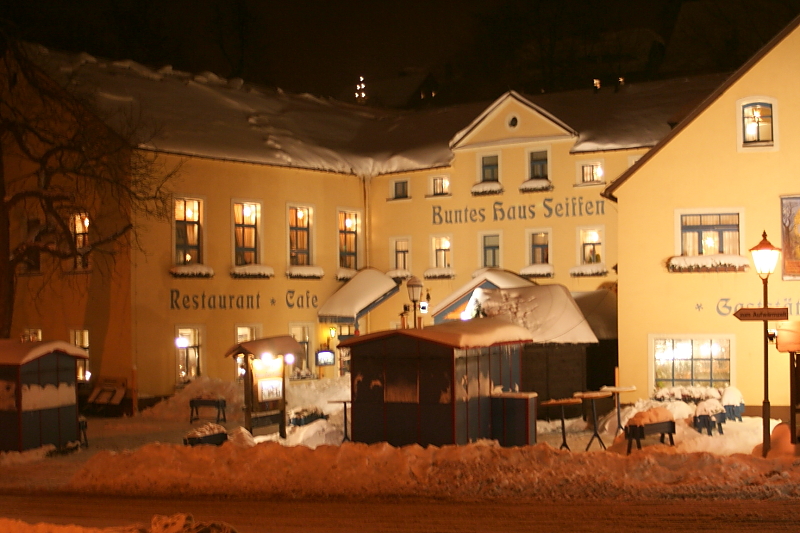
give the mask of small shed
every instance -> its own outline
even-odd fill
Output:
[[[77,359],[88,359],[88,353],[83,349],[62,341],[36,342],[23,342],[16,340],[0,339],[0,439],[0,451],[23,451],[51,444],[60,450],[80,441],[77,399]]]
[[[526,329],[499,318],[479,318],[466,321],[452,321],[424,328],[382,331],[345,340],[338,347],[351,350],[352,439],[359,442],[372,443],[385,441],[394,446],[411,444],[430,445],[463,444],[485,438],[498,438],[497,432],[509,433],[508,428],[493,427],[493,404],[497,410],[509,402],[492,402],[493,397],[518,390],[520,377],[520,356],[523,345],[531,341],[531,333]],[[535,402],[535,396],[527,396],[524,402]]]

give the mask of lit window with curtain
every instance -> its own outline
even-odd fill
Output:
[[[408,260],[409,248],[409,241],[406,239],[398,239],[394,241],[394,254],[395,264],[394,268],[400,270],[409,270]]]
[[[88,253],[85,253],[89,246],[89,229],[90,221],[87,213],[78,213],[71,216],[70,228],[74,242],[74,245],[77,252],[74,259],[74,268],[77,270],[83,270],[89,268],[89,262]]]
[[[310,237],[311,225],[310,220],[311,210],[307,207],[289,207],[289,237],[290,259],[290,265],[297,266],[304,266],[311,265],[310,246]]]
[[[739,255],[739,213],[720,213],[718,214],[689,214],[681,215],[681,255],[688,256],[723,254]]]
[[[259,260],[258,247],[258,229],[260,206],[254,203],[234,203],[234,223],[235,245],[235,262],[236,266],[258,264]]]
[[[601,163],[597,162],[590,163],[585,163],[581,165],[581,183],[602,183],[603,181],[604,172]]]
[[[434,266],[437,268],[450,268],[451,242],[448,237],[436,237],[433,239],[434,257]]]
[[[481,182],[495,182],[499,181],[499,155],[490,155],[481,157]]]
[[[530,264],[549,264],[549,234],[546,232],[539,232],[530,234]]]
[[[592,264],[601,263],[603,259],[602,242],[601,231],[596,228],[580,229],[581,251],[581,264]]]
[[[338,216],[339,254],[339,265],[341,268],[358,269],[357,247],[358,225],[358,214],[354,212],[339,211]]]
[[[72,344],[83,349],[88,353],[89,351],[89,331],[84,329],[80,330],[70,330]],[[89,359],[77,359],[77,380],[83,382],[89,381],[91,375],[89,371]]]
[[[200,344],[200,333],[197,328],[178,328],[175,342],[177,359],[176,364],[176,375],[178,384],[184,384],[189,382],[201,375]]]
[[[434,196],[444,196],[450,194],[449,179],[445,176],[436,176],[432,178],[432,187]]]
[[[178,198],[175,201],[175,265],[181,265],[202,264],[201,243],[201,212],[202,202],[196,199]]]
[[[674,387],[678,386],[723,388],[730,385],[731,373],[731,352],[730,339],[724,338],[654,338],[652,347],[654,356],[655,384],[656,388]]]
[[[773,128],[772,105],[767,103],[759,102],[742,106],[743,136],[743,140],[744,144],[761,143],[771,143],[773,140]]]
[[[482,266],[485,268],[497,268],[500,264],[500,236],[496,234],[486,235],[482,236],[482,252],[483,257]]]

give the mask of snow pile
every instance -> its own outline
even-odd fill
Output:
[[[163,420],[186,420],[190,400],[195,398],[214,399],[225,399],[226,403],[225,415],[228,421],[241,421],[243,417],[244,396],[242,384],[201,376],[190,382],[172,396],[141,412],[140,416],[144,418]]]
[[[722,404],[719,400],[711,398],[698,403],[695,412],[695,416],[712,416],[721,413],[726,412]]]
[[[667,409],[663,407],[655,407],[637,413],[630,418],[627,423],[627,426],[643,426],[645,425],[674,420],[672,413]]]
[[[181,513],[169,516],[155,515],[151,520],[149,527],[136,525],[103,529],[83,527],[72,525],[59,526],[61,525],[44,524],[30,525],[21,521],[9,519],[0,518],[0,531],[7,533],[100,533],[104,532],[111,533],[235,533],[235,529],[229,525],[221,522],[213,522],[195,521],[192,515]]]

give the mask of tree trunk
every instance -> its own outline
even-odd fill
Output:
[[[15,273],[10,258],[11,251],[10,232],[10,218],[7,204],[2,200],[6,197],[4,158],[2,142],[0,142],[0,338],[10,338],[15,298]]]

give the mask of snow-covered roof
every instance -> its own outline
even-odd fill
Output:
[[[599,290],[580,292],[573,292],[572,296],[597,338],[603,340],[614,339],[618,339],[617,306],[617,296],[614,291],[607,289],[597,289]]]
[[[12,339],[0,339],[0,365],[9,365],[20,366],[52,352],[62,352],[71,356],[78,358],[88,359],[88,354],[85,350],[81,348],[63,341],[45,341],[23,342]]]
[[[132,61],[107,61],[84,54],[67,54],[33,46],[37,60],[52,77],[94,97],[108,124],[141,116],[154,132],[153,138],[140,138],[142,148],[178,154],[367,176],[448,166],[454,157],[450,145],[457,142],[505,98],[516,98],[578,137],[571,151],[576,152],[652,146],[669,132],[669,124],[685,107],[710,93],[722,80],[718,75],[622,85],[617,92],[613,88],[527,96],[510,91],[491,104],[480,103],[409,112],[372,108],[304,94],[291,94],[244,83],[241,79],[223,79],[209,72],[197,75],[173,70],[170,66],[155,70]]]
[[[474,291],[467,309],[467,313],[479,304],[482,312],[489,317],[499,317],[513,322],[529,330],[535,343],[598,343],[597,338],[577,304],[565,286],[557,284],[552,284],[502,289],[483,289],[479,288]]]
[[[321,322],[353,323],[361,316],[398,291],[398,285],[393,278],[374,268],[365,268],[358,272],[324,302],[318,310],[318,316]]]
[[[501,318],[479,318],[466,321],[451,321],[423,328],[411,329],[401,329],[381,331],[362,336],[354,337],[341,342],[338,346],[345,347],[386,337],[398,335],[412,337],[456,348],[464,348],[485,347],[499,344],[516,343],[524,343],[532,341],[532,335],[528,330]]]
[[[436,315],[456,302],[460,299],[472,294],[475,289],[488,282],[497,288],[510,288],[535,285],[532,282],[512,272],[506,270],[493,268],[486,268],[475,271],[472,275],[472,280],[455,290],[430,310],[431,315]]]

